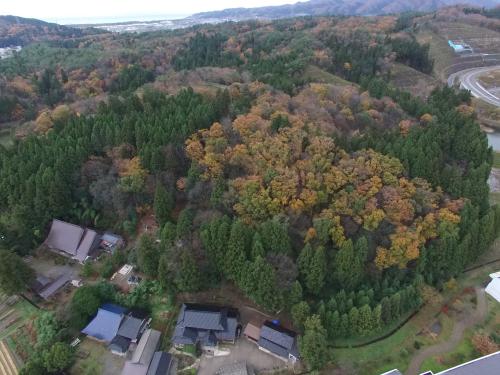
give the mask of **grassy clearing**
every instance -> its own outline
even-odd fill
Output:
[[[500,152],[494,152],[493,155],[493,168],[500,168]]]
[[[478,115],[478,119],[481,124],[494,129],[500,130],[500,108],[499,108],[481,100],[482,99],[473,98],[472,103]]]
[[[427,359],[422,365],[420,372],[432,370],[435,373],[468,361],[472,360],[481,356],[474,348],[471,342],[471,339],[475,332],[480,331],[489,335],[500,331],[500,305],[490,297],[488,297],[488,315],[484,323],[472,329],[467,331],[459,345],[451,352],[444,355],[436,356]]]
[[[446,68],[453,64],[454,54],[449,47],[445,38],[429,30],[421,31],[417,36],[419,43],[429,43],[430,47],[430,55],[434,62],[434,72],[436,76],[443,81],[447,79],[445,72]]]
[[[309,65],[306,69],[304,75],[305,80],[311,82],[325,83],[337,85],[341,86],[354,85],[354,84],[328,72],[319,68],[319,67],[313,65]]]
[[[429,75],[423,73],[403,64],[396,63],[392,68],[390,82],[396,87],[402,90],[407,91],[418,97],[427,98],[433,89],[438,85],[438,81]]]
[[[474,308],[472,295],[463,295],[462,290],[482,284],[488,279],[488,274],[498,269],[499,264],[495,263],[462,275],[457,280],[457,288],[442,293],[443,302],[438,304],[424,306],[421,311],[396,333],[382,341],[361,348],[343,349],[333,349],[333,363],[344,369],[350,369],[352,373],[363,375],[370,375],[382,373],[396,368],[404,372],[407,368],[412,356],[417,351],[416,346],[423,348],[448,340],[453,330],[455,315],[439,314],[442,306],[448,304],[467,310]],[[497,240],[490,252],[486,253],[476,263],[481,264],[500,257],[500,240]],[[425,332],[437,319],[441,324],[441,332],[436,337]],[[473,356],[468,351],[467,338],[455,349],[458,353],[456,359],[461,355]],[[498,332],[498,318],[492,318],[490,323],[484,324],[492,324],[491,333],[495,328]],[[438,369],[439,362],[428,360],[424,365]],[[500,307],[492,313],[498,316]]]
[[[13,143],[13,142],[10,129],[0,129],[0,145],[1,145],[5,147],[10,147]]]
[[[495,204],[499,204],[500,206],[500,193],[490,193],[490,203],[494,205]]]
[[[500,70],[494,70],[496,71],[491,71],[480,76],[479,79],[483,84],[485,87],[489,88],[496,87],[500,86]]]
[[[116,374],[120,373],[124,365],[126,358],[117,356],[111,353],[108,348],[104,345],[89,339],[84,339],[81,344],[77,348],[77,360],[70,370],[69,373],[73,375]]]
[[[40,311],[26,301],[21,299],[11,308],[15,309],[15,312],[19,317],[16,322],[9,327],[0,332],[0,341],[8,337],[20,327],[25,324],[27,320],[32,320],[38,315]]]

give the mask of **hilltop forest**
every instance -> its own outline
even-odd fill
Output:
[[[427,97],[416,97],[390,85],[391,67],[398,63],[427,74],[434,68],[428,46],[417,43],[411,16],[364,17],[360,18],[310,17],[273,21],[249,21],[162,32],[118,35],[91,31],[32,41],[11,58],[0,61],[0,122],[12,129],[12,141],[0,144],[0,244],[3,256],[22,256],[32,253],[43,241],[53,218],[124,234],[133,245],[127,257],[149,278],[157,280],[166,293],[196,292],[232,283],[247,297],[269,312],[286,311],[302,334],[301,353],[309,368],[320,369],[328,359],[326,345],[342,338],[369,336],[403,319],[424,304],[430,287],[440,288],[488,250],[500,230],[500,210],[489,203],[487,183],[493,156],[475,118],[469,93],[439,86]],[[13,283],[0,278],[1,287],[11,293],[23,291],[32,274],[11,269]],[[153,230],[144,233],[144,219],[154,215]],[[27,35],[18,24],[7,35]]]

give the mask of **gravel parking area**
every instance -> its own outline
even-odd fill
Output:
[[[278,370],[286,368],[287,366],[285,362],[261,351],[257,346],[246,339],[243,338],[238,340],[234,346],[228,346],[231,352],[228,356],[212,357],[203,356],[201,359],[198,375],[214,375],[218,369],[225,365],[245,361],[257,371],[268,370]]]

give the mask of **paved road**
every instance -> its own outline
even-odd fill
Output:
[[[500,107],[500,96],[497,91],[486,89],[478,80],[479,77],[491,71],[500,70],[500,65],[495,65],[497,66],[475,68],[464,70],[450,75],[448,79],[448,85],[451,86],[458,80],[460,81],[460,86],[465,89],[469,90],[474,97],[479,98],[495,106]]]
[[[420,374],[419,370],[425,360],[430,357],[450,352],[459,344],[462,339],[464,332],[468,329],[481,322],[485,319],[487,312],[487,303],[484,288],[476,287],[475,290],[477,298],[477,306],[474,313],[466,316],[465,318],[455,323],[451,336],[448,340],[439,344],[429,347],[424,350],[420,351],[417,355],[413,357],[411,362],[405,375],[416,375]]]

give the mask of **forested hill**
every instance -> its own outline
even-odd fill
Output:
[[[79,29],[47,22],[36,19],[25,18],[9,15],[0,15],[0,48],[17,45],[18,46],[24,46],[32,42],[44,40],[57,40],[67,38],[75,38],[84,36],[90,34],[94,34],[98,32],[103,32],[95,29]]]
[[[418,98],[391,85],[393,68],[402,66],[423,76],[434,71],[429,44],[419,44],[417,30],[426,17],[405,16],[355,17],[315,17],[222,23],[166,32],[107,34],[31,44],[0,62],[0,125],[9,127],[0,140],[0,271],[0,291],[10,294],[24,292],[31,281],[20,256],[33,255],[46,238],[51,221],[56,218],[104,232],[110,230],[124,236],[130,245],[119,257],[103,257],[83,281],[93,287],[93,274],[108,278],[126,262],[133,263],[146,282],[130,297],[135,307],[150,307],[150,293],[175,296],[189,293],[239,290],[242,303],[254,303],[274,317],[278,311],[290,318],[300,337],[300,354],[307,369],[321,370],[333,356],[328,346],[373,338],[395,327],[447,285],[490,248],[500,230],[500,208],[490,205],[487,181],[493,161],[492,151],[476,120],[470,93],[445,87]],[[80,312],[77,298],[57,316],[68,317],[62,326],[73,326],[78,333],[98,308],[100,299],[83,319],[73,319],[74,310]]]
[[[238,19],[261,18],[284,18],[308,15],[316,16],[321,15],[375,15],[406,12],[407,11],[419,11],[421,12],[432,11],[442,7],[459,4],[467,3],[472,6],[483,7],[493,7],[499,3],[494,0],[470,0],[466,1],[458,0],[424,0],[420,1],[410,0],[312,0],[288,5],[253,8],[236,8],[195,14],[193,18],[221,18]]]

